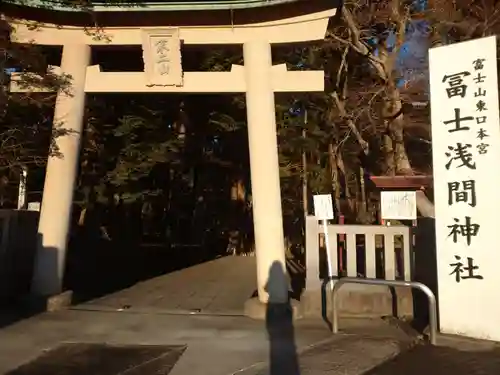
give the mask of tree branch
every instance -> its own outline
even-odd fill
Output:
[[[369,145],[367,141],[365,141],[353,121],[349,117],[342,102],[339,98],[337,93],[333,91],[330,95],[334,101],[338,109],[340,114],[346,121],[348,126],[355,136],[363,151],[366,156],[369,152]]]

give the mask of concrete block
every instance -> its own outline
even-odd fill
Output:
[[[42,312],[52,312],[64,310],[72,305],[73,292],[69,290],[59,294],[51,296],[29,295],[22,299],[23,304],[33,311]]]
[[[67,309],[72,303],[72,299],[73,295],[72,291],[66,291],[60,294],[48,297],[46,301],[46,311],[51,312],[63,310]]]
[[[341,316],[370,317],[392,316],[403,317],[413,317],[413,296],[412,291],[408,288],[391,288],[383,286],[370,286],[355,284],[346,284],[339,290],[337,300]],[[306,291],[301,297],[301,311],[304,316],[331,316],[331,290],[328,286],[327,289],[310,291]]]

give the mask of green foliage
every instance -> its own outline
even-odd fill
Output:
[[[165,129],[165,125],[161,120],[160,113],[155,113],[155,111],[147,111],[145,115],[141,116],[137,115],[129,115],[125,116],[120,119],[120,125],[114,129],[113,134],[116,138],[117,142],[121,142],[122,147],[117,159],[115,168],[107,174],[108,181],[113,185],[122,189],[127,190],[127,185],[135,183],[148,175],[153,166],[162,163],[174,163],[178,161],[183,141],[178,138],[172,136],[171,132]]]
[[[162,107],[167,108],[165,100],[155,100],[156,109],[146,105],[147,97],[140,100],[131,100],[127,97],[114,96],[105,98],[95,97],[90,99],[87,118],[88,122],[84,139],[80,185],[83,190],[90,187],[97,195],[97,201],[105,201],[109,199],[109,195],[117,195],[123,200],[127,202],[158,194],[160,188],[153,183],[151,174],[157,166],[168,165],[174,167],[179,164],[184,144],[183,135],[174,129],[175,118],[171,114],[157,108]]]

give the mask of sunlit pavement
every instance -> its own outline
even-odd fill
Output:
[[[416,337],[380,319],[369,320],[359,319],[341,320],[342,333],[333,336],[320,320],[304,320],[296,323],[292,330],[269,334],[265,323],[242,317],[154,314],[126,312],[99,312],[70,310],[43,314],[8,326],[0,331],[0,374],[19,375],[78,375],[82,374],[103,375],[134,374],[205,375],[324,375],[328,374],[357,375],[430,375],[439,374],[496,375],[500,373],[500,350],[496,344],[449,337],[440,337],[437,348],[418,343]],[[286,368],[291,363],[296,363],[296,372]]]
[[[250,298],[256,289],[255,257],[224,257],[138,283],[129,288],[122,290],[88,302],[80,306],[81,308],[107,310],[114,311],[125,307],[129,307],[137,311],[185,312],[194,311],[200,311],[219,314],[242,314],[245,301]]]
[[[19,375],[135,375],[234,375],[338,375],[428,375],[465,374],[469,375],[500,374],[500,350],[492,343],[442,336],[438,339],[438,347],[416,345],[418,338],[415,333],[392,324],[390,320],[345,319],[340,321],[341,333],[333,336],[321,319],[301,320],[293,324],[281,324],[279,330],[264,322],[251,320],[242,316],[242,307],[255,289],[255,270],[254,259],[233,257],[214,261],[137,284],[130,288],[75,307],[70,310],[43,314],[7,325],[17,313],[0,311],[0,325],[6,325],[0,332],[0,374]]]
[[[14,372],[10,371],[36,359],[48,350],[56,349],[65,343],[85,343],[108,344],[112,346],[137,346],[144,345],[171,346],[186,346],[185,350],[169,373],[171,375],[221,375],[253,373],[265,371],[268,362],[271,358],[271,347],[265,323],[242,317],[184,316],[122,312],[68,311],[48,313],[13,324],[0,331],[0,373],[15,375],[68,374],[60,368],[46,372]],[[304,321],[297,323],[292,331],[271,338],[274,354],[280,356],[297,356],[305,359],[307,365],[307,354],[319,349],[325,358],[335,361],[334,367],[340,366],[346,370],[345,374],[358,374],[399,353],[402,342],[408,339],[380,320],[369,321],[355,320],[342,322],[351,333],[333,336],[321,321]],[[115,375],[121,372],[101,372],[97,375]],[[141,375],[149,374],[144,371]]]

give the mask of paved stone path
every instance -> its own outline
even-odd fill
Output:
[[[47,375],[51,374],[64,375],[125,375],[145,375],[149,374],[166,375],[170,372],[184,352],[186,348],[185,346],[149,346],[145,345],[135,346],[110,345],[106,344],[86,344],[70,343],[61,345],[44,353],[36,359],[9,372],[8,375]]]
[[[359,319],[341,320],[342,334],[332,335],[321,320],[303,320],[287,325],[277,333],[264,322],[250,320],[241,316],[226,316],[241,314],[244,303],[255,292],[255,259],[251,257],[227,257],[142,282],[130,288],[87,303],[73,310],[44,314],[9,325],[0,331],[0,374],[13,375],[45,375],[44,369],[34,366],[34,372],[23,372],[15,369],[40,357],[45,353],[68,343],[134,346],[179,346],[186,349],[176,363],[168,363],[169,375],[417,375],[500,375],[500,344],[440,336],[437,347],[420,345],[411,347],[416,338],[381,320],[367,320]],[[207,313],[207,315],[187,315],[170,314],[185,311]],[[150,375],[144,368],[140,375]]]
[[[216,314],[242,314],[245,301],[252,297],[256,290],[256,266],[254,257],[245,257],[231,256],[218,259],[141,282],[129,288],[88,302],[77,307],[83,309],[114,310],[125,310],[130,309],[137,312],[198,312]]]
[[[270,358],[268,365],[262,368],[256,369],[248,369],[238,375],[349,375],[363,375],[377,364],[383,363],[399,353],[401,349],[401,342],[395,339],[375,337],[351,335],[345,336],[340,336],[335,340],[319,344],[300,354],[295,360],[290,358],[281,360]],[[290,367],[290,363],[294,361],[297,363],[294,367]],[[400,373],[396,373],[393,375],[405,375]]]
[[[500,374],[500,345],[491,342],[479,341],[450,337],[440,337],[439,342],[439,346],[420,345],[406,352],[401,354],[392,360],[379,366],[365,375],[424,375],[495,375]]]
[[[44,314],[12,325],[0,331],[0,374],[11,375],[38,375],[56,372],[45,372],[43,367],[19,367],[38,358],[46,359],[51,350],[63,347],[70,343],[97,348],[104,342],[109,346],[137,347],[146,350],[150,346],[179,347],[186,348],[178,360],[160,364],[167,366],[169,375],[396,375],[496,375],[500,373],[500,346],[494,343],[460,339],[452,337],[439,337],[437,347],[422,345],[412,346],[415,337],[406,335],[402,330],[378,320],[351,319],[341,321],[342,333],[334,336],[317,321],[297,321],[291,332],[284,332],[273,336],[263,323],[242,317],[190,316],[117,312],[64,311],[56,313]],[[85,363],[78,364],[78,358],[74,357],[68,366],[72,371],[58,373],[70,375],[85,368]],[[149,362],[145,361],[146,366],[141,367],[141,375],[159,374],[155,371],[148,373]],[[98,375],[115,375],[121,372],[102,372]]]
[[[358,329],[334,336],[320,321],[301,321],[283,332],[271,334],[265,323],[242,317],[177,315],[134,313],[129,311],[114,312],[69,311],[44,314],[9,326],[0,331],[0,374],[16,375],[15,369],[66,343],[87,344],[103,344],[125,346],[183,346],[187,348],[168,375],[260,375],[266,373],[267,363],[271,361],[273,371],[270,375],[298,375],[291,373],[283,373],[277,365],[293,361],[298,356],[305,359],[303,365],[309,368],[309,372],[300,375],[314,374],[311,366],[320,364],[324,370],[341,369],[341,375],[362,375],[361,370],[367,370],[400,352],[400,340],[407,341],[408,337],[398,338],[398,331],[381,321],[353,320],[348,327],[341,321],[343,327]],[[33,372],[29,375],[48,374],[43,372]],[[153,375],[144,370],[141,375]],[[111,372],[99,375],[118,375]]]

